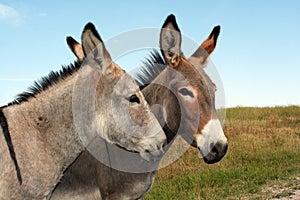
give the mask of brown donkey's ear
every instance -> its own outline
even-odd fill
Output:
[[[179,63],[180,59],[181,51],[181,34],[178,26],[176,22],[176,19],[174,15],[169,15],[163,25],[161,30],[160,37],[160,48],[166,62],[172,66],[177,67]]]
[[[108,69],[109,66],[113,67],[115,65],[111,65],[112,61],[111,57],[104,44],[94,25],[92,23],[88,23],[85,27],[82,34],[82,47],[85,57],[89,59],[95,63],[97,63],[97,67],[100,67],[101,71]]]
[[[68,45],[71,50],[78,59],[79,61],[83,61],[83,60],[85,57],[81,44],[78,43],[73,37],[69,36],[66,39]]]
[[[218,37],[219,36],[221,27],[219,26],[215,26],[209,36],[200,46],[193,54],[190,58],[188,58],[189,61],[196,66],[198,66],[205,67],[209,56],[214,50],[216,46]]]

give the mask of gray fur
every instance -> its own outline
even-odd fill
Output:
[[[151,77],[152,79],[151,83],[160,83],[158,84],[148,84],[142,91],[147,101],[150,105],[160,105],[166,110],[162,113],[161,107],[155,107],[154,113],[157,119],[160,121],[171,141],[176,137],[177,132],[186,133],[181,135],[185,140],[193,146],[199,148],[205,148],[197,144],[198,140],[194,136],[194,134],[201,136],[198,130],[204,127],[209,122],[211,118],[216,118],[216,111],[214,105],[214,88],[215,86],[203,70],[204,64],[203,60],[207,60],[208,55],[205,50],[203,54],[193,54],[193,57],[186,59],[182,56],[180,51],[181,37],[179,29],[175,21],[175,17],[171,14],[166,21],[162,29],[160,41],[162,52],[164,59],[160,64],[169,64],[163,67],[159,66],[160,74],[151,74],[151,72],[157,73],[156,69],[151,71],[148,77],[139,76],[139,84]],[[96,177],[97,184],[93,178],[89,179],[89,188],[96,192],[98,186],[101,195],[89,198],[91,194],[89,190],[85,191],[81,190],[79,195],[75,186],[80,185],[83,187],[85,183],[82,178],[87,177],[93,177],[93,175],[88,176],[83,174],[89,173],[84,168],[80,168],[81,162],[77,161],[66,171],[66,176],[58,186],[53,195],[51,200],[66,199],[86,199],[125,200],[142,199],[145,194],[150,188],[154,180],[156,171],[152,172],[140,174],[122,172],[106,166],[98,162],[96,165],[97,171]],[[200,91],[203,99],[202,104],[196,106],[188,101],[185,94],[181,94],[179,88],[171,92],[170,90],[175,83],[181,87],[191,89],[190,84],[196,89],[191,92],[195,97]],[[227,150],[227,141],[224,135],[221,141],[217,141],[216,144],[220,144],[220,152],[213,152],[208,155],[211,163],[218,162],[225,154]],[[215,35],[214,30],[207,40],[202,43],[197,52],[204,47],[204,50],[210,49],[209,54],[214,50],[219,32],[218,30]],[[197,106],[201,108],[201,113],[199,127],[194,127],[191,118],[199,119],[197,115]],[[182,114],[188,117],[183,120],[187,120],[183,124],[192,125],[180,127],[181,118]],[[94,174],[95,160],[85,154],[89,159],[90,166],[94,169],[92,171]],[[74,181],[71,185],[67,179],[71,179]],[[185,107],[180,109],[179,102]],[[186,79],[190,81],[190,83],[186,83]],[[69,191],[67,194],[61,191]],[[79,59],[81,58],[73,51]],[[75,171],[71,169],[78,169]]]
[[[85,149],[83,142],[78,133],[78,128],[81,124],[74,124],[74,106],[77,96],[74,96],[74,85],[81,82],[81,78],[92,80],[91,83],[95,84],[95,114],[89,123],[91,132],[103,138],[110,144],[116,144],[130,151],[135,151],[140,153],[156,151],[160,149],[166,140],[164,133],[161,131],[157,133],[155,138],[152,134],[152,129],[159,129],[159,124],[151,113],[150,109],[137,85],[126,74],[122,69],[110,60],[109,54],[101,41],[94,44],[94,48],[101,48],[102,51],[95,51],[88,61],[79,69],[62,78],[57,77],[51,85],[44,85],[35,93],[23,99],[3,108],[3,112],[7,120],[8,124],[9,130],[22,177],[23,182],[19,185],[14,164],[9,153],[2,129],[0,129],[0,200],[13,199],[47,199],[61,178],[64,172]],[[134,137],[118,127],[116,123],[118,119],[114,119],[111,102],[111,94],[114,94],[119,106],[124,107],[128,106],[131,112],[122,113],[131,128],[131,134],[142,136],[138,138]],[[90,24],[84,28],[83,37],[94,38],[100,37],[94,31],[90,32],[93,28]],[[127,96],[136,95],[140,99],[140,104],[134,104],[128,103]],[[123,82],[122,88],[115,88],[115,84],[125,76],[126,82]],[[101,59],[111,63],[107,66],[102,66],[103,62],[99,62]],[[83,94],[87,88],[81,85]],[[138,126],[149,127],[141,130]],[[87,171],[93,175],[93,171]],[[118,107],[114,109],[122,109]],[[93,191],[93,187],[89,187]],[[91,66],[95,64],[98,66]]]

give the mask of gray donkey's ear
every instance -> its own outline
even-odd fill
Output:
[[[83,61],[83,60],[85,57],[81,44],[74,39],[73,37],[69,36],[66,39],[67,43],[69,47],[73,53],[77,58],[79,61]]]
[[[166,62],[172,66],[175,67],[179,64],[181,52],[181,34],[178,25],[177,25],[175,16],[171,14],[167,18],[162,27],[160,35],[160,48]]]
[[[112,62],[111,56],[110,55],[108,51],[107,51],[103,42],[95,27],[92,23],[88,23],[85,27],[82,33],[82,47],[84,54],[86,58],[95,60],[98,64],[101,69],[108,67]]]

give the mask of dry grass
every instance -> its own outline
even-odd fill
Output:
[[[207,165],[200,159],[196,150],[191,148],[178,160],[171,165],[160,170],[152,189],[145,197],[146,200],[153,199],[242,199],[265,199],[266,193],[263,189],[270,183],[282,182],[284,180],[287,182],[300,174],[300,107],[294,106],[287,107],[261,108],[245,108],[241,107],[228,109],[227,114],[224,131],[229,141],[229,150],[225,158],[220,162],[213,165]]]

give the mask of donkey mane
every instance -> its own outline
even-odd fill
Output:
[[[135,79],[137,83],[140,88],[141,89],[145,88],[148,85],[166,68],[166,64],[164,60],[158,50],[154,49],[150,54],[149,58],[146,58],[146,61],[143,62],[143,64],[140,69],[135,75]]]
[[[42,77],[38,80],[34,82],[32,86],[28,87],[29,88],[25,91],[17,95],[15,99],[6,106],[20,104],[23,102],[28,101],[28,99],[33,98],[38,94],[47,89],[51,86],[63,80],[71,75],[75,72],[78,71],[81,66],[81,62],[79,61],[75,61],[72,65],[72,63],[66,66],[62,66],[62,68],[58,71],[57,72],[51,71],[50,72],[47,76]]]
[[[14,147],[12,143],[10,134],[8,130],[8,127],[6,119],[2,111],[2,109],[8,106],[19,104],[23,102],[28,101],[28,99],[33,98],[38,94],[55,84],[76,72],[81,66],[81,62],[79,61],[75,61],[73,65],[72,63],[67,66],[62,66],[62,69],[56,72],[52,71],[46,76],[42,77],[38,80],[34,81],[33,85],[28,88],[25,92],[21,93],[16,96],[15,100],[9,103],[5,106],[0,107],[0,127],[2,128],[9,151],[11,157],[14,163],[17,174],[18,182],[19,180],[20,185],[22,185],[22,178],[20,170],[18,163],[16,159]]]

